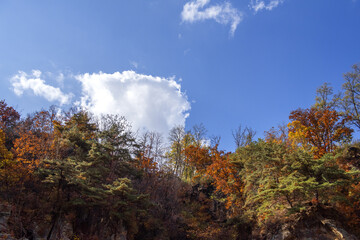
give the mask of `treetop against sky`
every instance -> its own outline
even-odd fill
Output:
[[[202,122],[208,129],[209,135],[222,135],[222,148],[229,150],[236,148],[230,132],[241,124],[256,130],[258,137],[262,137],[264,131],[287,121],[290,112],[300,107],[306,108],[313,105],[317,87],[328,81],[337,92],[344,81],[342,75],[351,70],[352,65],[360,62],[359,32],[360,14],[360,2],[356,0],[331,1],[325,0],[243,0],[239,1],[207,0],[180,0],[92,1],[85,0],[73,1],[45,1],[5,0],[0,2],[0,61],[1,97],[22,113],[29,113],[54,104],[64,108],[74,105],[84,107],[95,114],[112,113],[124,115],[133,125],[135,129],[146,129],[166,134],[172,126],[186,124],[187,128]]]

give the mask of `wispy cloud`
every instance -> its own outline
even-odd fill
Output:
[[[270,11],[277,7],[282,3],[285,1],[283,0],[271,0],[266,3],[265,1],[261,0],[251,0],[250,4],[249,5],[250,9],[254,10],[256,14],[259,11],[263,10],[267,10]]]
[[[139,74],[133,71],[126,71],[122,72],[116,72],[111,74],[103,73],[85,73],[74,77],[82,83],[82,96],[79,104],[96,115],[105,114],[118,114],[126,117],[133,125],[134,129],[140,129],[144,128],[151,131],[156,131],[165,134],[174,126],[179,125],[185,125],[185,119],[189,116],[190,105],[185,94],[181,90],[180,84],[176,82],[174,78],[168,78]]]
[[[72,97],[72,94],[67,94],[63,93],[60,89],[46,84],[44,79],[41,79],[42,75],[41,71],[37,70],[33,70],[31,74],[28,74],[22,71],[19,71],[18,74],[14,75],[11,79],[13,90],[16,95],[20,96],[26,91],[32,92],[37,96],[43,97],[49,101],[58,101],[61,105],[69,103]],[[60,76],[63,77],[63,75]]]
[[[181,15],[182,21],[185,22],[193,23],[198,21],[202,21],[212,19],[221,24],[228,25],[229,23],[231,27],[230,32],[231,36],[233,36],[239,23],[240,23],[243,17],[242,13],[231,5],[231,3],[227,2],[220,4],[210,6],[206,6],[210,3],[210,0],[192,0],[184,5]]]
[[[139,65],[138,62],[134,61],[130,61],[130,63],[134,68],[138,68]]]

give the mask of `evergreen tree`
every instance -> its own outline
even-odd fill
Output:
[[[359,172],[355,171],[346,171],[340,168],[336,163],[336,157],[330,154],[326,155],[319,159],[314,159],[312,155],[301,150],[294,150],[287,148],[285,144],[274,142],[265,142],[260,140],[242,148],[239,148],[234,157],[234,163],[240,170],[240,175],[244,182],[245,209],[261,218],[266,218],[277,213],[283,209],[299,209],[312,200],[316,202],[329,202],[344,198],[346,193],[339,190],[349,185],[358,179],[354,177]]]

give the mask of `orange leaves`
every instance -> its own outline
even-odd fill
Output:
[[[14,145],[14,152],[17,160],[22,168],[26,169],[31,174],[38,166],[40,161],[46,154],[45,144],[43,140],[39,137],[35,135],[32,131],[28,131],[21,134],[19,138],[15,140]]]
[[[0,182],[2,182],[7,188],[17,179],[16,172],[14,166],[13,156],[11,152],[6,148],[5,143],[5,133],[0,128]],[[0,190],[2,186],[0,183]]]
[[[30,177],[39,166],[42,160],[49,158],[52,153],[53,128],[53,124],[52,122],[55,117],[54,113],[51,113],[47,111],[42,111],[36,113],[30,117],[26,119],[19,124],[17,133],[18,137],[14,142],[13,151],[15,159],[17,163],[18,170],[22,172],[24,178]]]
[[[217,146],[209,148],[191,145],[185,149],[186,158],[189,164],[195,168],[195,178],[210,178],[216,190],[216,192],[220,192],[226,195],[226,203],[227,209],[234,205],[239,201],[239,198],[233,196],[242,193],[242,183],[240,178],[238,175],[236,168],[232,163],[229,157],[229,153],[225,153],[222,151],[218,151]]]
[[[299,109],[291,112],[289,119],[293,121],[288,124],[289,132],[289,138],[292,142],[294,147],[298,146],[313,153],[316,158],[319,158],[325,154],[333,151],[336,147],[336,143],[350,139],[353,130],[349,128],[345,125],[347,119],[343,118],[335,111],[328,108],[322,109],[310,108],[312,109]]]
[[[240,178],[236,177],[238,176],[235,166],[231,162],[229,158],[229,154],[224,154],[221,150],[220,152],[215,148],[210,151],[212,151],[213,161],[211,165],[207,169],[207,174],[213,178],[214,180],[217,191],[221,191],[226,194],[230,194],[241,191],[241,183]]]
[[[340,211],[341,212],[345,214],[349,220],[348,224],[354,228],[355,229],[359,231],[360,217],[358,213],[359,213],[360,209],[360,198],[359,200],[360,192],[360,184],[358,183],[352,185],[349,192],[345,202],[340,202],[336,205]]]
[[[196,169],[197,175],[202,175],[206,173],[207,168],[212,162],[212,160],[209,154],[209,150],[206,148],[200,146],[190,145],[185,148],[185,158],[187,163]]]
[[[158,168],[157,164],[152,158],[146,157],[145,157],[143,153],[140,153],[138,157],[135,159],[137,160],[136,163],[137,168],[142,170],[147,173],[153,173],[157,172]]]

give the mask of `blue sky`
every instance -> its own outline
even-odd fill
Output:
[[[348,0],[227,0],[134,0],[130,1],[100,0],[55,1],[1,0],[0,5],[0,97],[23,114],[56,104],[66,108],[75,102],[97,113],[105,112],[122,113],[135,122],[136,128],[145,127],[164,132],[173,124],[186,123],[187,128],[201,122],[207,127],[209,135],[220,135],[222,139],[221,147],[229,151],[235,150],[230,131],[240,124],[254,128],[261,138],[264,131],[279,124],[287,122],[290,111],[311,106],[314,102],[316,88],[328,81],[336,90],[341,88],[343,73],[350,71],[353,64],[360,62],[360,1]]]

